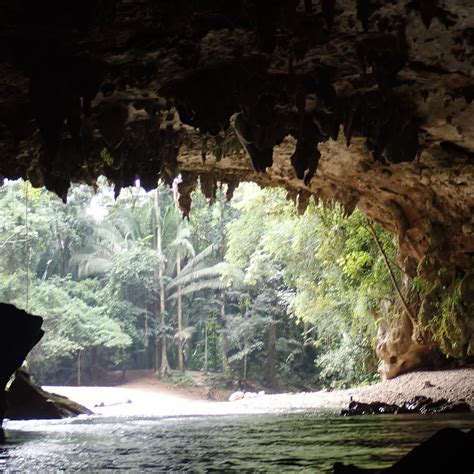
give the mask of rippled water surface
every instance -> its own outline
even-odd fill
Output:
[[[114,470],[127,471],[245,471],[278,472],[284,471],[331,472],[331,466],[336,460],[368,467],[378,467],[390,464],[415,445],[443,427],[473,428],[474,415],[448,415],[426,416],[411,415],[387,416],[370,416],[346,418],[325,413],[299,412],[300,413],[275,414],[172,417],[151,418],[143,417],[96,416],[57,421],[6,422],[9,445],[0,449],[0,470],[30,472],[87,470],[92,471]]]

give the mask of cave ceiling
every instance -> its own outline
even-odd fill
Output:
[[[341,203],[349,214],[357,207],[396,235],[407,271],[431,251],[442,264],[467,269],[474,254],[474,52],[474,3],[470,0],[312,0],[130,0],[18,1],[0,0],[0,176],[29,178],[36,187],[44,185],[64,197],[71,181],[91,183],[103,173],[119,187],[130,185],[138,177],[146,188],[154,187],[159,177],[169,182],[181,171],[181,207],[189,211],[190,194],[199,176],[205,195],[212,196],[218,182],[229,183],[229,195],[240,181],[250,180],[266,186],[284,186],[303,212],[309,199]]]

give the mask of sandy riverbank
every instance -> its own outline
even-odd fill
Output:
[[[371,386],[332,391],[324,391],[289,394],[267,395],[261,399],[243,400],[237,403],[259,406],[264,403],[277,409],[287,408],[324,408],[339,409],[347,406],[351,399],[368,403],[376,401],[399,404],[418,395],[422,395],[437,400],[444,398],[450,401],[466,400],[474,409],[474,368],[452,370],[416,372],[402,375],[394,379],[378,383]]]
[[[338,410],[348,405],[351,398],[365,402],[379,401],[398,404],[420,394],[437,400],[445,398],[451,401],[466,400],[474,409],[474,367],[456,370],[421,372],[406,374],[389,381],[381,382],[374,385],[344,390],[278,394],[230,402],[211,402],[204,399],[204,390],[200,387],[178,387],[158,380],[149,372],[131,374],[128,381],[120,386],[110,387],[44,387],[46,390],[66,396],[86,406],[96,413],[107,415],[147,415],[166,416],[252,412],[277,412],[302,409],[327,409]]]

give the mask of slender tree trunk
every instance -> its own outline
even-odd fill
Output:
[[[88,368],[87,372],[89,373],[92,382],[95,383],[96,375],[99,371],[95,369],[100,369],[100,363],[96,361],[99,358],[100,354],[98,354],[98,348],[96,347],[92,347],[90,351],[90,354]]]
[[[221,333],[221,348],[222,364],[222,368],[224,373],[229,373],[230,370],[229,365],[227,353],[228,344],[227,337],[225,333],[226,323],[225,297],[224,291],[221,291],[221,322],[223,330]]]
[[[167,340],[165,332],[166,322],[165,292],[164,275],[164,265],[162,247],[161,213],[159,206],[159,193],[158,188],[155,191],[155,204],[156,226],[156,250],[160,258],[160,261],[158,265],[158,276],[160,291],[160,306],[159,306],[161,337],[161,359],[159,372],[160,376],[163,376],[170,372],[170,368],[167,353]]]
[[[247,377],[247,352],[245,352],[243,360],[243,380],[246,381]],[[247,343],[245,343],[245,351],[247,348]]]
[[[205,324],[205,339],[204,358],[204,372],[207,373],[208,371],[208,323],[206,319]]]
[[[305,320],[303,324],[304,324],[303,333],[303,337],[305,343],[307,341],[309,336],[310,324],[309,322]]]
[[[178,295],[177,298],[177,318],[178,332],[181,336],[181,332],[183,329],[183,312],[181,291],[181,287],[182,286],[178,285],[177,290]],[[178,356],[179,368],[181,372],[185,372],[184,358],[183,351],[183,346],[181,337],[177,337],[178,352]],[[180,255],[178,250],[176,264],[176,269],[177,277],[179,277],[181,270],[181,260]]]
[[[169,373],[170,369],[167,352],[167,338],[165,333],[166,323],[165,313],[164,294],[164,287],[160,291],[160,315],[161,339],[161,347],[160,370],[160,376],[163,376]],[[160,277],[160,282],[162,279],[162,274]]]
[[[67,276],[70,258],[69,242],[69,238],[65,237],[64,239],[61,239],[61,252],[60,257],[61,261],[60,266],[60,275],[62,278]]]
[[[177,291],[177,322],[178,332],[181,336],[181,332],[183,329],[183,309],[181,291],[182,287],[178,284]],[[183,350],[184,349],[183,344],[181,337],[178,337],[177,342],[178,356],[179,370],[184,373],[185,371],[185,364]],[[173,186],[173,197],[176,211],[179,213],[179,194],[177,185],[175,180]],[[176,277],[179,277],[181,270],[181,257],[178,249],[176,260]]]
[[[149,343],[148,339],[149,335],[148,320],[148,311],[145,312],[144,329],[144,355],[143,360],[141,365],[139,362],[139,367],[142,366],[141,368],[147,369],[148,368],[149,360],[148,343]],[[155,369],[156,371],[156,366]]]
[[[222,328],[220,340],[222,364],[223,373],[228,374],[230,370],[227,353],[228,347],[228,340],[225,332],[227,319],[226,320],[225,290],[220,290],[220,297],[221,309],[220,317]],[[221,261],[223,261],[225,256],[225,236],[224,229],[225,231],[224,212],[224,194],[221,186],[219,191],[219,195],[220,217],[219,221],[220,243],[220,248],[219,250]]]
[[[274,317],[272,316],[271,322],[270,322],[268,330],[267,349],[266,381],[267,385],[271,387],[275,385],[275,377],[276,355],[276,335],[277,337],[276,328],[276,322]]]
[[[162,335],[161,340],[161,356],[160,375],[163,376],[170,372],[170,368],[168,360],[167,351],[167,340],[165,332],[166,323],[165,316],[165,292],[163,280],[163,272],[161,269],[160,274],[160,309],[161,321],[160,319]]]
[[[82,376],[81,378],[82,370],[82,365],[81,361],[82,355],[82,351],[80,351],[78,352],[77,361],[77,385],[80,386],[82,385]]]
[[[161,338],[156,335],[155,338],[155,343],[154,366],[155,372],[159,373],[159,369],[161,364]],[[161,326],[160,320],[160,316],[159,307],[158,301],[155,301],[154,304],[154,312],[153,312],[155,319],[157,322],[156,324]],[[155,281],[158,286],[158,281],[157,270],[155,273]]]

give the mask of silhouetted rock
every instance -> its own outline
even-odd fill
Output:
[[[6,418],[17,420],[22,419],[58,419],[81,414],[92,414],[92,412],[85,407],[72,401],[65,397],[47,392],[43,390],[38,386],[33,383],[28,373],[22,370],[18,370],[15,375],[15,378],[7,392],[6,398],[7,402]]]
[[[35,345],[36,345],[43,335],[42,326],[43,319],[37,316],[33,316],[11,305],[5,304],[0,304],[0,413],[0,442],[4,442],[4,435],[1,427],[5,416],[6,405],[5,394],[5,388],[10,378],[22,364],[26,356]]]
[[[471,430],[467,433],[457,429],[451,428],[444,428],[416,447],[391,467],[383,469],[367,469],[359,468],[353,465],[345,465],[339,462],[334,464],[334,474],[356,474],[360,473],[401,474],[419,474],[423,473],[432,474],[472,474],[474,471],[474,456],[472,455],[474,446],[474,430]]]

